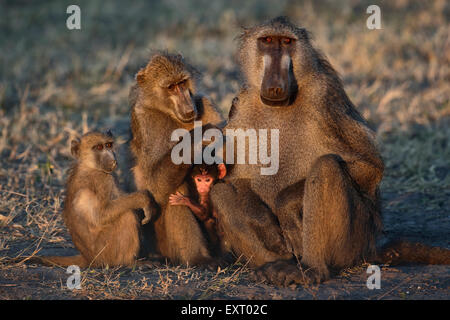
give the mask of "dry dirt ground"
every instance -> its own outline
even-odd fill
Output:
[[[0,299],[373,299],[448,299],[450,295],[450,266],[403,266],[399,267],[381,266],[381,289],[369,290],[366,285],[369,276],[366,272],[368,264],[345,270],[331,280],[323,284],[304,287],[294,286],[287,288],[279,288],[251,281],[249,276],[250,272],[244,265],[238,263],[216,272],[194,268],[172,266],[155,261],[153,267],[145,267],[83,270],[81,274],[81,290],[71,290],[67,288],[67,280],[70,275],[64,269],[21,264],[13,266],[3,265],[0,271]],[[421,241],[429,244],[449,247],[448,236],[448,228],[450,224],[448,213],[440,212],[430,213],[425,220],[422,213],[415,217],[420,223],[411,224],[411,214],[387,209],[385,215],[388,233],[395,237],[399,236],[415,241]],[[77,254],[66,231],[60,232],[63,239],[54,244],[48,242],[44,244],[24,228],[14,224],[1,229],[1,236],[6,238],[12,234],[19,240],[9,242],[6,256],[15,256],[26,249],[43,248],[39,253],[44,255],[61,254]],[[385,194],[384,199],[385,207],[404,199],[417,208],[427,200],[427,196],[418,194],[401,195]],[[35,240],[24,241],[25,238]]]
[[[374,129],[386,164],[385,176],[381,186],[386,237],[401,238],[450,248],[450,4],[446,0],[428,2],[400,0],[379,3],[382,15],[382,30],[366,29],[366,8],[378,1],[237,1],[135,1],[131,6],[121,1],[78,1],[82,11],[82,31],[69,31],[66,27],[66,3],[59,1],[34,2],[5,0],[0,2],[0,299],[336,299],[450,299],[450,266],[381,266],[381,290],[369,290],[366,286],[368,264],[345,270],[329,281],[318,286],[278,288],[249,280],[249,270],[239,262],[216,272],[157,263],[148,268],[81,270],[81,290],[68,290],[66,284],[68,276],[63,269],[7,263],[8,258],[33,254],[70,254],[75,252],[61,217],[64,200],[64,183],[71,160],[69,146],[72,138],[89,130],[112,128],[121,143],[128,139],[128,113],[127,96],[135,74],[145,63],[151,49],[180,50],[203,74],[200,89],[212,97],[225,116],[239,87],[239,71],[233,56],[236,46],[234,39],[242,26],[251,25],[278,15],[287,15],[297,24],[307,27],[313,33],[315,45],[324,52],[341,75],[349,96]],[[122,182],[127,173],[122,169],[119,174]]]

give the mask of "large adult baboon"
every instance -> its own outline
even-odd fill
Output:
[[[161,214],[157,219],[154,226],[154,232],[156,236],[156,250],[173,261],[188,264],[209,264],[211,259],[206,242],[198,222],[187,206],[169,206],[169,196],[178,191],[188,196],[188,190],[185,179],[190,168],[188,164],[175,165],[171,158],[172,148],[178,143],[171,141],[171,135],[174,130],[181,128],[188,130],[193,130],[195,120],[202,121],[203,125],[220,123],[223,119],[211,103],[206,97],[196,94],[195,83],[195,71],[180,55],[164,53],[158,53],[153,55],[146,67],[140,70],[136,77],[137,83],[130,91],[130,102],[132,106],[131,119],[132,136],[131,150],[136,162],[133,171],[137,189],[150,191],[161,208]]]
[[[240,37],[239,58],[245,82],[238,97],[234,100],[228,123],[224,129],[279,129],[279,171],[273,175],[260,175],[260,165],[237,164],[226,178],[227,183],[217,184],[212,191],[212,199],[224,230],[224,236],[234,252],[247,258],[253,267],[261,267],[257,274],[274,283],[287,284],[293,281],[300,283],[306,280],[321,281],[329,277],[331,269],[349,267],[366,258],[374,258],[376,253],[376,238],[382,227],[379,203],[378,186],[383,176],[383,162],[375,145],[373,134],[348,97],[337,74],[325,57],[312,46],[308,33],[305,29],[296,27],[283,17],[278,17],[266,23],[244,30]],[[305,272],[300,272],[294,262],[293,256],[300,260]]]

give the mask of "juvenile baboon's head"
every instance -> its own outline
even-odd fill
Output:
[[[115,154],[113,150],[114,146],[114,140],[110,130],[106,133],[94,132],[87,133],[80,138],[82,139],[74,139],[71,143],[71,153],[78,161],[78,165],[87,168],[99,170],[108,173],[112,172],[117,166]]]
[[[199,74],[194,68],[185,62],[182,56],[178,54],[160,53],[155,53],[152,57],[145,68],[141,69],[136,76],[136,80],[144,95],[150,99],[153,107],[171,115],[176,119],[184,123],[193,121],[197,116],[197,112],[193,97],[195,93],[194,78]]]
[[[244,29],[239,38],[239,59],[241,64],[241,68],[246,79],[247,85],[250,89],[259,90],[261,99],[264,104],[272,106],[285,106],[290,104],[295,98],[298,89],[297,84],[298,78],[306,74],[311,67],[314,50],[309,41],[308,33],[305,29],[297,27],[291,23],[284,17],[279,17],[262,24],[248,29]]]

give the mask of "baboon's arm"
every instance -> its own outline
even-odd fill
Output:
[[[350,115],[338,114],[336,115],[329,115],[328,119],[322,119],[322,122],[327,124],[325,129],[324,136],[329,137],[327,145],[331,152],[340,156],[345,162],[345,168],[361,190],[371,196],[375,196],[376,190],[383,176],[384,165],[381,157],[375,145],[374,138],[365,123]]]
[[[349,131],[345,133],[336,145],[341,151],[337,153],[342,157],[346,165],[346,169],[352,178],[357,184],[361,190],[371,196],[375,196],[377,188],[382,179],[384,168],[383,162],[373,140],[364,129],[354,122],[346,124]],[[338,144],[344,142],[345,145],[340,145]]]
[[[191,165],[175,165],[171,158],[172,147],[177,144],[170,141],[171,133],[178,127],[168,115],[156,110],[150,110],[137,114],[138,110],[133,110],[135,114],[134,135],[140,137],[138,151],[137,159],[140,175],[142,175],[142,181],[147,185],[146,189],[151,191],[157,202],[161,204],[166,202],[169,196],[183,181]]]
[[[209,216],[209,212],[207,208],[195,202],[195,201],[179,192],[175,193],[177,194],[172,194],[169,199],[169,204],[173,206],[184,206],[188,207],[191,211],[200,221],[204,222],[212,218]]]
[[[150,179],[153,179],[153,181],[157,182],[158,193],[163,199],[167,199],[170,194],[180,185],[182,184],[191,166],[190,164],[174,164],[171,157],[171,150],[168,150],[159,160],[152,168],[150,175]]]
[[[196,105],[200,112],[201,121],[203,122],[203,125],[210,124],[217,125],[222,128],[222,123],[224,120],[217,108],[215,106],[206,96],[198,95],[196,96],[195,97],[195,101]]]
[[[200,221],[205,221],[209,218],[208,210],[206,209],[202,206],[196,203],[195,202],[188,198],[188,203],[187,201],[186,205]]]
[[[156,181],[155,189],[155,193],[158,193],[158,197],[157,201],[165,200],[162,201],[167,201],[169,195],[174,192],[175,189],[183,183],[187,174],[191,167],[191,164],[174,164],[172,158],[172,149],[177,143],[172,143],[171,145],[161,146],[157,147],[158,151],[153,148],[152,154],[162,154],[157,161],[153,162],[149,171],[148,181]],[[191,163],[193,163],[194,155],[194,146],[193,129],[190,133],[191,137]],[[202,132],[203,132],[211,128],[218,128],[211,124],[207,124],[202,127]]]
[[[103,209],[99,216],[99,224],[103,225],[111,223],[121,216],[124,213],[130,210],[145,208],[149,207],[149,199],[146,191],[142,191],[124,195],[123,195],[109,202],[107,206]]]
[[[300,212],[302,207],[304,190],[305,180],[303,179],[294,184],[289,186],[281,191],[277,196],[275,200],[275,207],[279,209],[279,211],[285,210],[287,211]]]
[[[353,179],[363,191],[372,196],[375,196],[376,191],[377,187],[381,181],[383,173],[383,168],[382,163],[374,163],[367,160],[362,160],[355,156],[343,154],[343,158],[346,164],[347,169],[350,175]]]

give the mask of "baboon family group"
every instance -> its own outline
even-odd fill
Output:
[[[196,91],[198,73],[178,54],[159,52],[154,54],[146,66],[137,73],[136,82],[130,92],[132,138],[130,148],[134,161],[132,172],[137,192],[125,194],[118,189],[112,174],[116,166],[112,134],[92,132],[72,142],[72,153],[76,159],[68,178],[64,214],[65,223],[80,254],[75,257],[40,257],[41,261],[61,265],[77,264],[81,267],[96,267],[135,264],[144,245],[150,246],[152,251],[176,264],[215,266],[236,257],[246,260],[255,277],[277,285],[326,281],[335,271],[356,265],[362,261],[444,263],[450,262],[450,250],[403,242],[395,242],[381,248],[377,246],[377,237],[382,230],[379,189],[384,167],[373,134],[348,97],[336,72],[327,60],[311,43],[309,33],[281,16],[255,27],[244,29],[239,38],[239,60],[243,78],[240,92],[233,101],[228,118],[224,120],[209,99]],[[172,148],[178,143],[171,140],[172,131],[181,128],[193,133],[194,121],[202,121],[204,128],[235,129],[279,129],[279,171],[273,175],[260,175],[261,164],[207,165],[174,164],[171,158]],[[145,220],[139,221],[136,209],[143,209]]]

